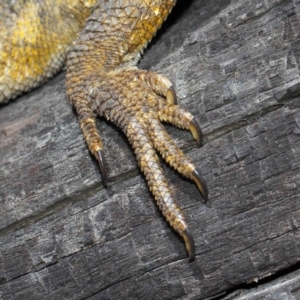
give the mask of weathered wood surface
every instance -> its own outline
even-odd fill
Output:
[[[244,289],[240,289],[230,294],[226,297],[222,298],[224,300],[276,300],[296,300],[300,299],[300,271],[299,269],[283,276],[279,276],[279,278],[274,279],[269,282],[265,283],[259,282],[256,287],[248,287]]]
[[[208,1],[194,0],[188,4],[182,3],[146,53],[141,66],[161,71],[175,83],[181,104],[189,109],[196,117],[206,135],[206,144],[198,150],[189,133],[168,126],[168,131],[201,169],[210,190],[210,201],[205,205],[194,184],[164,165],[179,202],[183,208],[197,247],[197,260],[189,265],[183,242],[162,218],[148,190],[125,136],[113,126],[103,121],[99,122],[105,146],[104,154],[111,183],[108,190],[103,189],[97,165],[86,149],[76,118],[64,95],[64,74],[59,75],[43,87],[0,109],[0,299],[204,299],[230,293],[230,299],[263,299],[254,297],[257,288],[247,290],[243,298],[237,293],[250,283],[275,274],[297,268],[300,260],[300,80],[299,71],[300,49],[300,1],[267,0],[263,1]],[[275,286],[285,291],[290,287],[294,292],[291,297],[299,297],[299,271],[274,280]],[[270,280],[267,292],[272,296],[275,287]],[[287,284],[275,285],[277,279]]]

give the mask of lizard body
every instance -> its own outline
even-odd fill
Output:
[[[78,0],[74,1],[70,0],[66,1],[62,0],[22,0],[14,1],[0,0],[0,104],[15,98],[19,95],[32,89],[40,85],[59,71],[62,67],[65,61],[68,49],[85,23],[86,19],[91,13],[93,4],[94,6],[97,0],[85,1]]]
[[[156,153],[157,150],[166,161],[182,174],[195,181],[204,198],[208,196],[206,185],[199,172],[188,157],[183,154],[166,132],[160,122],[167,121],[179,127],[190,130],[197,141],[201,145],[201,130],[191,114],[176,104],[176,95],[170,81],[162,75],[149,71],[141,70],[136,67],[141,53],[168,15],[175,4],[176,0],[79,0],[74,1],[50,0],[19,0],[10,2],[4,1],[0,13],[0,102],[4,103],[37,86],[55,74],[62,66],[67,56],[66,92],[78,115],[79,123],[90,151],[97,159],[106,185],[106,179],[102,159],[102,142],[95,121],[97,115],[103,116],[116,124],[124,131],[133,147],[140,167],[145,175],[149,187],[161,211],[171,225],[184,238],[190,261],[195,257],[195,246],[184,217],[172,194]]]

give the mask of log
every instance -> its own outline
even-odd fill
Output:
[[[246,286],[242,289],[237,290],[231,293],[222,299],[227,300],[249,300],[247,299],[256,300],[283,299],[300,299],[300,273],[299,269],[295,271],[289,268],[288,273],[286,269],[284,272],[285,274],[279,272],[276,279],[272,276],[251,285]]]
[[[64,72],[43,86],[0,108],[0,299],[203,299],[232,297],[229,299],[262,299],[252,296],[258,287],[271,294],[282,279],[281,291],[291,290],[299,294],[300,227],[300,82],[299,71],[300,49],[300,1],[285,1],[281,0],[251,1],[196,0],[180,2],[143,57],[140,67],[158,71],[169,77],[176,87],[179,103],[195,115],[205,134],[205,145],[199,149],[189,133],[166,125],[168,132],[201,170],[210,191],[209,201],[205,204],[193,182],[184,178],[162,162],[175,195],[185,214],[196,244],[196,260],[189,264],[183,241],[168,225],[161,215],[147,187],[126,137],[114,125],[101,119],[98,124],[104,143],[104,156],[109,179],[109,188],[104,190],[96,161],[87,150],[74,113],[66,98],[64,90]]]

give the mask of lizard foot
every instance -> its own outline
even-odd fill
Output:
[[[124,132],[128,138],[135,152],[139,165],[145,176],[149,187],[162,213],[170,224],[184,239],[190,262],[195,258],[195,247],[193,238],[187,229],[186,221],[170,190],[166,177],[160,165],[156,150],[173,167],[179,172],[190,179],[194,180],[204,199],[208,199],[208,191],[204,180],[189,158],[180,150],[162,126],[161,121],[165,121],[184,129],[190,130],[199,146],[202,142],[202,133],[198,124],[189,112],[176,104],[176,95],[171,83],[167,78],[154,72],[141,70],[133,68],[105,72],[101,71],[93,71],[92,76],[79,71],[74,77],[74,72],[67,72],[67,92],[78,114],[80,124],[87,144],[90,150],[96,157],[99,163],[104,183],[107,182],[101,153],[102,143],[95,122],[96,115],[102,116],[118,125]],[[68,71],[73,71],[71,66]]]

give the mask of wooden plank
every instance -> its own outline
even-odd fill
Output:
[[[300,1],[206,1],[194,0],[189,6],[178,8],[171,20],[146,53],[140,67],[150,67],[169,76],[176,85],[180,103],[195,115],[206,135],[206,144],[198,150],[189,133],[167,126],[168,131],[201,169],[210,189],[210,201],[205,205],[194,184],[163,165],[195,238],[197,250],[196,262],[188,264],[183,243],[162,218],[137,167],[134,157],[125,136],[113,126],[103,121],[99,122],[105,146],[104,154],[109,176],[111,180],[109,190],[103,189],[97,165],[86,149],[76,118],[64,95],[64,74],[60,75],[43,87],[0,109],[0,299],[121,299],[203,299],[217,296],[236,289],[245,283],[257,281],[299,263],[300,255],[299,225],[300,221],[300,146],[299,51]]]
[[[250,299],[257,300],[283,299],[296,300],[300,298],[300,271],[296,270],[286,275],[280,277],[264,284],[260,284],[256,287],[251,288],[247,290],[235,292],[224,298],[224,300],[246,300]]]

